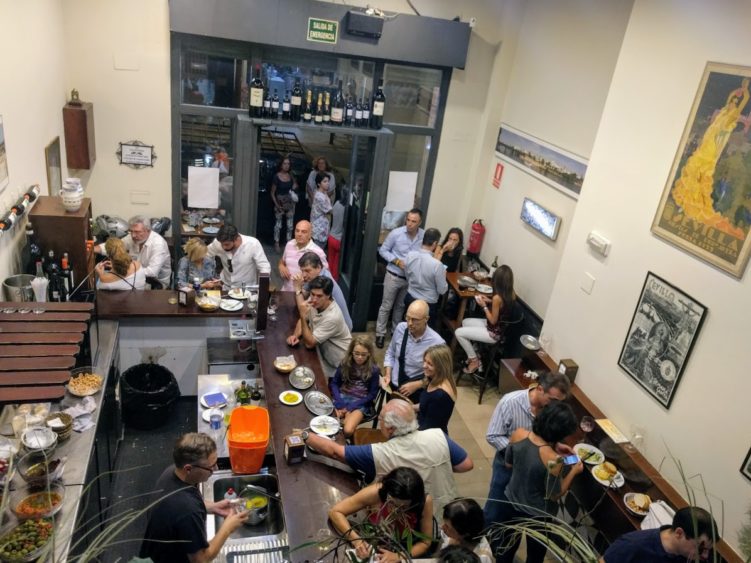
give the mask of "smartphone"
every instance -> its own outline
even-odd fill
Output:
[[[577,464],[580,460],[579,456],[575,454],[570,454],[572,455],[563,456],[562,461],[564,465],[573,465]]]

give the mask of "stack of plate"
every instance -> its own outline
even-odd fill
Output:
[[[71,435],[73,431],[72,422],[73,424],[73,419],[69,414],[61,412],[51,413],[46,419],[45,422],[49,428],[50,428],[58,435],[58,442],[62,442],[68,439]]]

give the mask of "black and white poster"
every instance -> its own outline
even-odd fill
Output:
[[[669,407],[708,309],[700,303],[652,272],[648,273],[617,364],[665,407]]]

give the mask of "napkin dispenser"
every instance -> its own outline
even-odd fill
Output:
[[[284,442],[284,456],[287,463],[289,465],[300,463],[304,461],[305,453],[305,444],[300,433],[294,433],[286,436]]]

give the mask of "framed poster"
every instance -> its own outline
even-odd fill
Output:
[[[45,149],[45,157],[48,185],[48,193],[51,197],[59,195],[61,189],[62,181],[61,155],[60,146],[60,138],[56,137],[53,141],[49,143]]]
[[[9,183],[9,177],[7,161],[6,147],[2,117],[0,114],[0,194]]]
[[[751,252],[751,238],[748,233],[751,222],[751,160],[747,156],[751,148],[751,111],[749,83],[751,76],[751,68],[712,63],[707,63],[652,225],[652,232],[676,246],[738,278],[742,277]]]
[[[579,156],[511,127],[506,124],[502,124],[498,136],[495,152],[498,157],[567,195],[578,200],[587,168],[587,160]]]
[[[744,460],[742,465],[740,469],[741,473],[749,480],[751,481],[751,448]]]
[[[648,272],[617,364],[664,407],[669,407],[707,312],[706,307],[652,272]]]

